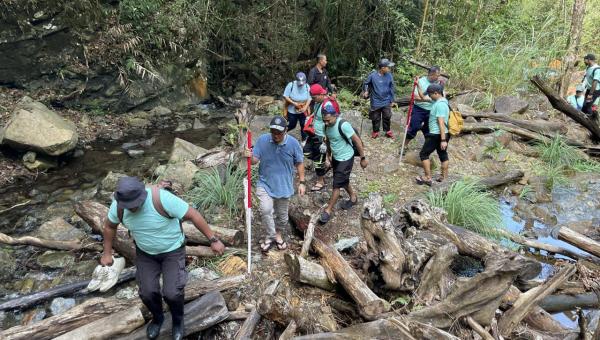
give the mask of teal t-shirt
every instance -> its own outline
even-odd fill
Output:
[[[578,110],[581,110],[583,106],[585,97],[584,95],[577,97],[575,95],[571,95],[567,97],[567,100],[570,105]]]
[[[585,85],[586,89],[591,89],[592,84],[593,80],[597,81],[596,89],[593,90],[600,90],[600,69],[594,72],[595,69],[600,68],[600,65],[594,64],[596,65],[591,66],[586,69],[585,80]]]
[[[325,125],[322,116],[322,107],[323,107],[322,103],[320,103],[315,107],[314,118],[314,124],[315,134],[320,137],[324,137],[325,135]]]
[[[427,90],[428,86],[432,84],[427,77],[428,76],[423,76],[418,80],[418,84],[417,85],[423,94],[425,94]],[[427,110],[431,110],[432,106],[432,102],[420,102],[415,100],[415,105],[416,105],[423,109]],[[416,87],[415,90],[415,98],[418,98],[418,91]]]
[[[142,206],[135,213],[125,209],[123,215],[123,224],[131,233],[138,247],[143,251],[149,254],[154,255],[172,251],[178,249],[184,242],[185,237],[182,233],[179,221],[187,213],[189,206],[185,201],[169,192],[165,190],[160,190],[160,199],[165,211],[174,218],[170,219],[163,216],[155,210],[152,200],[152,190],[147,188],[148,195]],[[114,199],[109,209],[108,218],[111,222],[117,224],[120,222],[118,216],[117,202]]]
[[[338,116],[335,125],[330,127],[329,126],[325,128],[325,134],[329,141],[333,158],[338,161],[345,161],[351,159],[354,155],[354,150],[351,144],[347,143],[345,139],[340,135],[338,126],[341,120]],[[345,121],[341,129],[344,134],[351,143],[352,141],[351,137],[355,134],[354,130],[349,122]]]
[[[429,116],[429,134],[441,134],[440,129],[438,122],[438,118],[443,117],[445,122],[445,130],[446,134],[448,131],[449,109],[448,102],[446,98],[442,97],[433,103]]]

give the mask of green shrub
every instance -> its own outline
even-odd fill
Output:
[[[446,193],[434,190],[427,193],[427,199],[431,205],[442,208],[447,212],[447,217],[449,222],[454,225],[461,226],[487,237],[495,239],[500,239],[500,235],[504,230],[500,208],[498,201],[489,193],[484,191],[477,183],[471,180],[462,180],[452,184]]]
[[[600,162],[599,162],[592,160],[578,160],[573,164],[572,168],[577,171],[580,172],[596,173],[600,173]]]
[[[546,163],[554,167],[561,167],[566,169],[570,169],[574,166],[576,162],[582,159],[582,156],[576,148],[567,144],[564,139],[560,135],[556,135],[553,139],[547,142],[538,143],[537,147],[541,160]]]
[[[566,176],[567,172],[564,167],[552,165],[547,163],[542,163],[534,167],[534,173],[539,176],[543,177],[545,180],[545,185],[548,190],[552,190],[555,186],[560,185],[564,185],[568,183],[567,177]]]

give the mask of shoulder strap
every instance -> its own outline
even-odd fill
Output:
[[[119,222],[122,223],[123,223],[124,209],[120,208],[117,208],[117,213]]]
[[[345,134],[343,133],[342,128],[342,124],[346,123],[347,121],[340,119],[339,123],[338,124],[338,131],[341,136],[346,142],[352,146],[353,145],[349,140]]]
[[[158,213],[164,217],[173,219],[173,217],[167,213],[162,204],[160,198],[160,190],[157,186],[152,186],[151,188],[153,205],[155,209]]]

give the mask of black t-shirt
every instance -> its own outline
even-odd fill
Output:
[[[309,72],[308,79],[308,84],[311,85],[315,84],[319,84],[324,88],[328,90],[328,92],[333,93],[334,91],[330,78],[329,78],[327,70],[325,68],[321,73],[315,65]]]

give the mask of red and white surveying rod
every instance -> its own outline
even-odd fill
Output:
[[[402,147],[401,145],[400,159],[399,161],[401,164],[402,160],[405,146],[406,138],[407,133],[409,128],[411,119],[412,111],[414,104],[415,90],[418,83],[418,78],[415,78],[412,89],[408,112],[407,115],[407,120],[406,124],[405,131],[403,138]]]
[[[247,270],[250,275],[251,271],[251,241],[252,237],[251,224],[251,219],[252,215],[251,211],[252,207],[251,194],[252,163],[252,156],[247,158],[247,179],[245,187],[246,208],[246,217],[247,239]],[[251,132],[249,129],[247,132],[247,146],[251,151],[252,145],[252,141]]]

